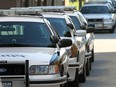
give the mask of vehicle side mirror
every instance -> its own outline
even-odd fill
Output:
[[[86,30],[77,30],[75,34],[76,35],[79,37],[83,37],[86,36]]]
[[[66,25],[72,30],[74,29],[74,26],[70,23]]]
[[[57,44],[59,42],[59,38],[56,36],[51,36],[50,39],[51,40],[53,44]]]
[[[112,13],[116,13],[116,9],[113,9]]]
[[[86,29],[86,26],[84,25],[80,25],[80,28],[84,30]]]
[[[65,37],[71,37],[71,35],[70,31],[65,31],[64,34]]]
[[[95,25],[93,24],[89,24],[87,29],[87,33],[94,33],[95,29]]]
[[[60,43],[60,47],[68,47],[72,45],[72,40],[70,39],[61,39]]]

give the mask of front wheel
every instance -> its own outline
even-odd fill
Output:
[[[76,71],[75,80],[70,82],[69,85],[70,83],[69,87],[79,87],[79,69],[77,67]]]
[[[68,76],[67,78],[67,82],[63,84],[60,85],[60,87],[69,87],[68,84],[69,84],[68,80]]]
[[[94,49],[92,49],[92,51],[91,62],[94,62]]]
[[[85,83],[86,81],[86,65],[85,63],[83,67],[83,71],[80,75],[79,73],[79,82],[81,83]]]
[[[113,28],[109,30],[109,33],[114,33],[115,27],[114,25]]]
[[[90,59],[87,59],[86,68],[86,76],[89,76],[90,74]]]

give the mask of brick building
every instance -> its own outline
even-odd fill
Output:
[[[13,7],[22,7],[35,6],[46,6],[59,5],[64,5],[64,0],[0,0],[0,9],[7,9]]]

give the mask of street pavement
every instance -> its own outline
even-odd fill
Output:
[[[80,83],[80,87],[116,87],[116,30],[115,32],[111,34],[109,33],[96,33],[95,36],[95,43],[94,41],[95,49],[95,60],[92,64],[92,69],[90,73],[90,76],[87,76],[87,81],[84,83]]]

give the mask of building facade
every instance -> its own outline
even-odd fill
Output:
[[[64,5],[65,0],[0,0],[0,9],[8,9],[12,7],[23,7],[36,6],[53,6],[56,5],[54,6],[60,5]]]

